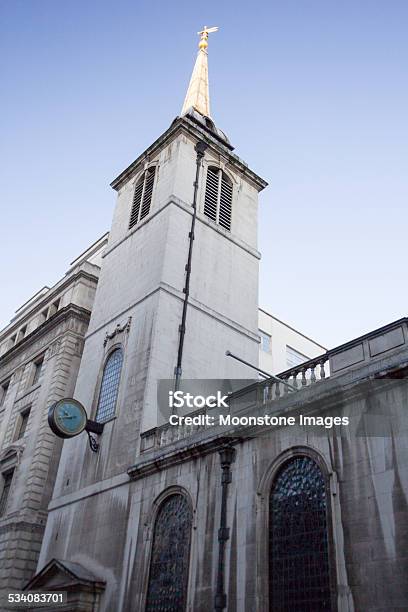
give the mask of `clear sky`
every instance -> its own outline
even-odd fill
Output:
[[[166,129],[180,111],[196,53],[199,28],[218,25],[221,31],[211,36],[209,51],[212,115],[217,124],[227,132],[239,155],[270,184],[261,196],[259,246],[261,252],[260,305],[330,348],[408,313],[407,246],[408,74],[407,0],[315,0],[171,2],[146,0],[0,0],[1,127],[1,285],[0,324],[6,324],[16,308],[44,285],[53,285],[65,272],[70,261],[109,228],[116,198],[108,183]]]

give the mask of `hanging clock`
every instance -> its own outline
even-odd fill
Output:
[[[58,437],[65,438],[70,438],[76,436],[85,430],[88,421],[85,409],[81,403],[71,398],[66,398],[58,401],[50,407],[48,415],[48,422],[51,429]]]

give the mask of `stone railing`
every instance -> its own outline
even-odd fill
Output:
[[[202,431],[207,428],[205,425],[183,425],[173,426],[168,423],[166,423],[158,427],[149,430],[141,434],[141,452],[146,452],[150,450],[156,449],[189,437],[199,431]],[[208,409],[202,409],[189,413],[188,417],[194,417],[202,415],[205,415],[213,409]]]
[[[249,404],[254,403],[268,403],[291,393],[298,391],[307,386],[323,380],[327,377],[329,354],[327,353],[288,370],[278,375],[282,382],[271,379],[265,379],[230,395],[230,408],[234,411],[234,404],[245,402]],[[168,422],[160,426],[147,431],[141,434],[141,453],[163,447],[189,437],[200,431],[211,428],[211,425],[204,424],[172,426]],[[213,413],[214,409],[208,408],[189,413],[190,418]]]
[[[328,378],[332,379],[340,375],[344,375],[352,369],[365,367],[371,368],[374,373],[379,363],[387,365],[391,358],[404,365],[408,364],[408,318],[403,318],[337,347],[324,354],[307,361],[278,375],[280,381],[270,378],[252,384],[230,395],[229,404],[231,413],[237,412],[242,408],[261,405],[279,400],[313,385],[321,383]],[[158,450],[170,444],[189,437],[212,427],[204,424],[177,426],[166,424],[145,432],[141,436],[141,452]],[[215,409],[207,409],[189,413],[190,416],[213,414]]]
[[[295,367],[283,372],[276,376],[283,382],[279,382],[271,378],[258,383],[264,403],[276,399],[278,399],[283,396],[325,379],[329,377],[329,352],[309,360]]]

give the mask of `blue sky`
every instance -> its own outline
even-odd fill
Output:
[[[405,276],[408,213],[407,209],[408,109],[407,40],[408,2],[393,0],[324,0],[181,2],[113,0],[3,0],[0,4],[1,115],[1,285],[0,324],[5,325],[16,309],[41,287],[56,282],[79,253],[109,228],[116,198],[108,183],[169,126],[181,107],[196,54],[197,32],[204,25],[221,27],[210,41],[210,86],[213,119],[226,131],[240,156],[270,184],[261,196],[259,246],[261,251],[260,304],[329,348],[408,313],[408,287]]]

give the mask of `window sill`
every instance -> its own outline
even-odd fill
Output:
[[[94,421],[102,425],[105,425],[117,419],[117,417],[116,415],[102,422],[96,421]]]
[[[16,402],[17,400],[19,401],[23,399],[28,395],[32,393],[39,388],[40,388],[41,384],[42,383],[37,383],[35,384],[30,386],[28,389],[24,390],[20,396],[20,394],[16,396]]]

